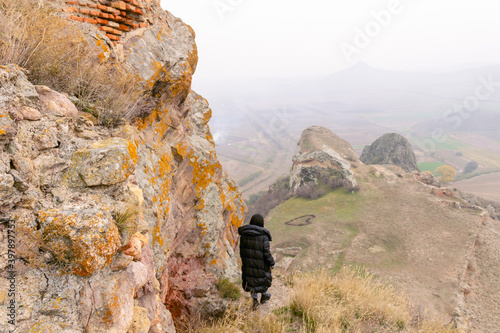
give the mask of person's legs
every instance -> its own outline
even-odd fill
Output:
[[[261,298],[260,303],[263,304],[268,301],[271,297],[271,294],[266,291],[267,292],[262,293],[262,294]]]

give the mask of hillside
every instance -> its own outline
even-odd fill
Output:
[[[448,189],[441,189],[424,184],[417,177],[418,173],[406,173],[396,166],[361,165],[354,170],[360,191],[352,193],[341,189],[334,190],[315,200],[294,197],[282,203],[268,214],[266,225],[273,235],[272,247],[277,256],[279,266],[288,272],[310,270],[320,266],[338,270],[344,265],[360,265],[379,276],[385,278],[402,291],[407,290],[417,303],[458,323],[459,327],[470,328],[486,332],[495,332],[500,315],[496,300],[500,292],[499,281],[496,275],[500,267],[497,255],[500,248],[500,221],[489,218],[484,208],[476,206],[461,198],[461,193]]]

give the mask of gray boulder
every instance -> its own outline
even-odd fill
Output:
[[[387,133],[375,141],[370,145],[365,146],[360,157],[361,161],[366,164],[393,164],[400,167],[407,172],[419,171],[416,158],[411,146],[411,145],[407,139],[400,135],[395,133]]]

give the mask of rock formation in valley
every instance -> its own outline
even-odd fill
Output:
[[[359,160],[349,143],[340,138],[326,128],[318,126],[313,126],[304,130],[299,141],[299,153],[293,157],[293,163],[290,178],[290,191],[295,194],[308,187],[316,187],[322,182],[332,188],[339,187],[352,188],[356,187],[357,183],[354,176],[354,172],[350,169],[358,166]]]
[[[361,161],[366,164],[393,164],[398,166],[407,172],[419,171],[416,158],[411,146],[407,139],[400,135],[395,133],[387,133],[375,141],[370,145],[365,146],[360,157]]]

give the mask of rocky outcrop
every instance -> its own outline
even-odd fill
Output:
[[[160,8],[157,1],[62,1],[56,0],[49,3],[61,6],[61,14],[73,20],[82,21],[81,28],[89,39],[95,41],[96,53],[101,59],[112,58],[135,77],[139,77],[145,88],[152,92],[156,107],[149,116],[113,129],[97,126],[88,114],[78,112],[67,96],[42,86],[33,86],[19,67],[12,65],[0,67],[0,208],[2,216],[14,220],[17,227],[17,323],[15,332],[39,331],[50,332],[175,332],[172,319],[196,311],[220,312],[226,304],[218,298],[215,284],[221,276],[234,277],[239,275],[234,253],[237,240],[236,228],[240,226],[246,209],[236,186],[223,171],[215,153],[215,145],[208,126],[211,111],[206,100],[189,88],[198,61],[193,29]],[[118,40],[106,35],[104,27],[131,14],[138,7],[128,32],[125,27]],[[1,247],[0,268],[0,290],[7,290],[7,247]],[[91,22],[94,9],[109,16],[106,24]],[[0,223],[1,239],[7,239],[7,228]],[[2,311],[10,299],[0,296]],[[0,331],[12,329],[3,320]],[[218,306],[207,307],[207,302]],[[120,11],[113,14],[109,8]]]
[[[361,161],[366,164],[393,164],[398,166],[407,172],[419,171],[415,154],[414,153],[408,140],[399,134],[393,133],[387,133],[375,141],[370,145],[365,146],[360,157]]]
[[[357,167],[360,162],[352,148],[346,141],[340,138],[327,129],[319,126],[313,126],[303,131],[299,144],[299,153],[293,157],[293,162],[290,179],[290,190],[295,194],[307,187],[316,187],[323,183],[331,188],[340,187],[351,189],[357,186],[354,174],[350,167]]]

